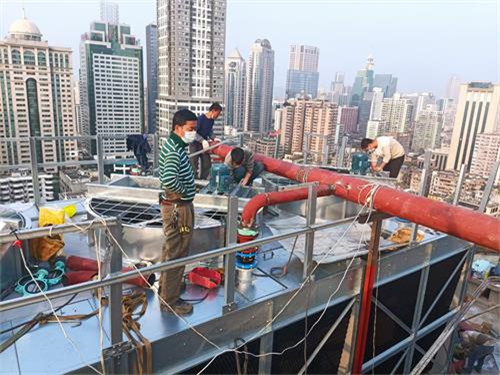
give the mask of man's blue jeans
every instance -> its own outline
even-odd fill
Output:
[[[477,372],[481,372],[485,357],[490,354],[494,351],[494,346],[489,346],[477,345],[473,350],[468,359],[467,365],[464,369],[464,374],[471,374],[473,367]],[[475,366],[476,360],[477,364]]]
[[[251,186],[255,178],[257,178],[264,169],[264,165],[260,162],[258,162],[258,161],[254,163],[254,167],[253,172],[247,184],[247,186]],[[242,166],[235,168],[233,172],[235,182],[239,183],[244,177],[246,173],[246,168]]]

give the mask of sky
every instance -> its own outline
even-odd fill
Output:
[[[246,59],[251,45],[257,38],[267,38],[275,51],[275,88],[279,91],[284,91],[290,44],[306,44],[320,47],[320,88],[328,88],[337,70],[346,73],[346,84],[352,85],[357,70],[363,68],[368,55],[373,54],[375,61],[375,73],[390,73],[398,77],[398,91],[406,93],[417,92],[432,92],[438,96],[444,95],[447,82],[451,75],[458,75],[464,81],[485,81],[500,82],[500,0],[271,0],[227,0],[226,53],[237,47]],[[78,77],[78,48],[81,34],[88,31],[90,22],[99,18],[99,0],[0,0],[0,34],[2,38],[7,34],[10,24],[21,16],[23,6],[28,18],[38,26],[46,40],[52,45],[73,48],[76,80]],[[152,0],[117,0],[120,7],[120,22],[131,25],[132,32],[145,44],[145,26],[156,21],[156,2]]]

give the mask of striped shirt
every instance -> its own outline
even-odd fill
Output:
[[[187,145],[179,136],[172,132],[170,136],[163,146],[160,153],[159,162],[161,189],[165,192],[177,193],[181,195],[181,199],[187,201],[193,200],[196,192],[194,176],[194,172],[190,161],[185,149]],[[162,193],[162,198],[165,199],[165,193]]]

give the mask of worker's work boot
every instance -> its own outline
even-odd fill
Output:
[[[193,309],[193,305],[189,303],[179,300],[178,301],[170,306],[171,307],[162,305],[161,307],[161,311],[165,313],[169,313],[173,314],[174,312],[179,315],[186,315],[192,313]]]

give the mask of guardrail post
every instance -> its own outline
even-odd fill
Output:
[[[105,182],[104,165],[104,149],[103,138],[101,134],[98,134],[96,138],[97,146],[97,158],[98,176],[98,180],[99,184],[104,184]]]
[[[155,172],[159,167],[159,138],[158,134],[154,134],[153,137],[153,176]]]
[[[36,148],[36,140],[33,136],[29,138],[30,146],[31,168],[31,173],[33,181],[34,202],[37,207],[42,203],[41,200],[39,180],[38,169],[38,164]]]
[[[466,165],[464,164],[462,164],[460,171],[459,177],[457,182],[457,186],[456,187],[453,201],[453,205],[458,205],[464,180],[465,176]]]
[[[279,159],[279,154],[280,142],[280,138],[281,138],[280,134],[277,134],[276,139],[275,145],[274,156],[275,159]]]
[[[491,193],[500,165],[500,161],[496,161],[493,165],[487,182],[479,208],[479,212],[484,213],[485,211],[490,198]]]
[[[225,275],[224,292],[224,300],[223,313],[230,312],[236,308],[236,304],[234,300],[235,290],[235,252],[224,256],[224,271]],[[237,242],[238,212],[238,196],[228,196],[228,205],[226,225],[226,247]]]
[[[123,319],[122,312],[122,283],[116,283],[111,285],[109,291],[109,313],[110,323],[111,359],[112,373],[119,373],[123,372],[123,367],[126,366],[126,358],[123,358],[120,349],[123,338],[122,324]],[[108,238],[108,240],[111,244],[110,251],[110,275],[120,273],[123,267],[122,262],[122,253],[119,246],[122,236],[122,227],[121,220],[118,219],[117,223],[109,228],[112,238]],[[116,243],[113,239],[114,238],[118,243]]]
[[[347,144],[348,137],[343,135],[341,145],[338,151],[337,160],[337,167],[338,167],[342,168],[344,164],[345,152]]]
[[[313,262],[314,242],[314,232],[310,232],[305,235],[305,255],[303,265],[303,279],[305,280],[310,274],[312,267]],[[308,192],[307,211],[306,215],[307,226],[310,227],[315,224],[316,217],[317,195],[317,185],[309,185],[308,187],[309,191]]]
[[[424,167],[422,171],[421,179],[419,189],[419,196],[425,196],[427,184],[427,181],[429,176],[430,168],[431,154],[429,150],[426,150],[425,152]],[[412,230],[410,242],[410,246],[416,243],[418,232],[418,224],[412,224]]]

